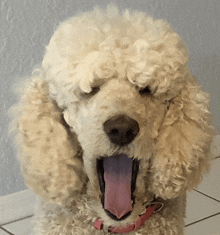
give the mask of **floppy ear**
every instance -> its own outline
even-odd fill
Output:
[[[211,115],[208,107],[209,97],[206,92],[202,92],[195,78],[189,74],[185,86],[176,97],[171,100],[169,109],[166,114],[163,124],[160,128],[158,137],[155,144],[155,153],[152,160],[150,185],[149,189],[157,196],[165,199],[169,199],[177,197],[186,190],[190,190],[197,186],[202,179],[202,174],[208,171],[209,167],[209,162],[211,158],[210,149],[211,140],[214,132],[211,122]]]
[[[19,104],[15,108],[19,113],[13,125],[17,133],[16,140],[19,147],[19,158],[21,162],[21,168],[27,186],[37,194],[46,199],[61,204],[66,202],[73,198],[74,194],[79,194],[83,187],[86,177],[83,171],[83,166],[82,159],[79,152],[80,149],[76,137],[73,133],[70,132],[67,125],[63,119],[61,110],[57,106],[55,102],[51,100],[48,94],[48,84],[44,81],[42,71],[37,76],[28,81],[25,91]]]

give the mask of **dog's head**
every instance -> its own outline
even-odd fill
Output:
[[[202,173],[208,169],[208,162],[210,158],[210,144],[213,131],[210,121],[210,114],[208,108],[208,95],[202,91],[196,80],[189,71],[187,63],[189,55],[183,41],[173,29],[162,20],[154,20],[142,13],[132,13],[125,11],[121,16],[115,8],[110,8],[105,12],[97,9],[90,13],[86,13],[70,19],[60,25],[50,41],[42,66],[41,75],[43,82],[36,82],[34,90],[27,96],[33,106],[40,107],[37,112],[38,116],[34,117],[32,122],[38,123],[34,132],[33,124],[29,129],[31,114],[20,117],[20,125],[25,141],[27,153],[27,139],[31,140],[33,133],[41,131],[39,142],[35,143],[35,147],[40,148],[45,145],[45,152],[29,151],[25,161],[24,171],[27,175],[28,186],[34,189],[42,185],[42,194],[49,199],[59,202],[74,200],[74,192],[82,193],[84,189],[83,184],[87,186],[87,194],[95,204],[98,211],[104,216],[104,211],[112,218],[119,220],[128,216],[145,202],[151,200],[154,196],[169,199],[177,197],[187,190],[197,186],[201,179]],[[37,168],[31,174],[29,168]],[[38,158],[45,162],[40,165]],[[37,108],[27,109],[26,113]],[[45,140],[51,136],[49,143]],[[39,156],[33,158],[31,154]]]

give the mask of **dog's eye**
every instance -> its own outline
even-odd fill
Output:
[[[87,98],[91,98],[90,97],[95,95],[96,94],[100,91],[100,87],[96,86],[97,87],[92,87],[92,91],[89,93],[83,93],[83,97]]]
[[[83,99],[88,99],[92,97],[94,95],[99,92],[100,88],[101,87],[92,87],[92,89],[90,93],[82,92],[81,92],[79,97]]]
[[[149,87],[150,86],[146,86],[146,87],[140,90],[139,91],[140,94],[143,95],[147,95],[151,93],[151,91]]]
[[[93,95],[94,95],[100,91],[100,87],[96,86],[98,87],[92,87],[92,91],[88,94]]]

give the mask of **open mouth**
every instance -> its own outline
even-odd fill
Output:
[[[135,190],[136,186],[136,181],[139,168],[139,161],[136,159],[129,158],[124,154],[115,155],[110,157],[103,157],[97,160],[97,170],[100,188],[102,195],[101,202],[106,213],[113,219],[119,221],[123,220],[131,214],[135,201],[133,194]]]

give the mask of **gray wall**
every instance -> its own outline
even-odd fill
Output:
[[[13,83],[21,78],[30,74],[34,66],[42,62],[45,49],[55,29],[60,22],[80,11],[84,11],[92,9],[94,5],[107,6],[105,5],[111,1],[103,0],[0,0],[1,13],[0,34],[0,46],[1,64],[0,69],[1,88],[0,111],[1,109],[0,121],[0,196],[5,195],[26,189],[19,171],[19,164],[16,158],[16,151],[11,140],[7,135],[7,131],[9,120],[7,116],[7,110],[16,100],[16,98],[10,89]],[[205,91],[211,92],[211,110],[214,114],[214,118],[213,122],[215,126],[217,134],[220,134],[220,114],[219,103],[220,97],[219,93],[220,83],[219,77],[220,71],[220,10],[220,0],[117,0],[113,1],[122,9],[127,8],[144,11],[157,18],[162,18],[170,22],[177,31],[184,39],[188,45],[191,54],[190,65],[192,71],[197,76]]]

